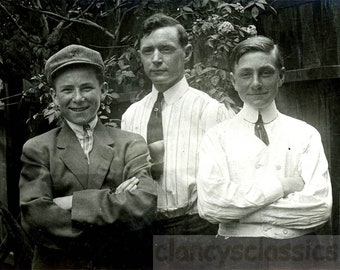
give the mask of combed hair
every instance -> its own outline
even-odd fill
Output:
[[[269,53],[274,52],[274,53],[276,57],[276,64],[279,69],[281,69],[284,65],[284,61],[279,47],[273,41],[273,40],[267,37],[263,36],[254,36],[242,41],[234,47],[230,56],[229,60],[230,68],[233,69],[243,55],[250,52],[260,52]]]
[[[171,26],[175,26],[177,28],[178,34],[179,44],[183,47],[185,47],[188,43],[188,35],[185,29],[180,23],[180,22],[175,19],[171,17],[161,13],[157,13],[149,17],[143,22],[141,30],[141,38],[145,37],[149,35],[154,31],[160,28]]]

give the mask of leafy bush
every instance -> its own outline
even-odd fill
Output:
[[[229,80],[229,73],[228,56],[231,50],[237,43],[250,36],[257,34],[256,21],[263,11],[271,10],[275,12],[266,0],[255,0],[251,1],[239,0],[178,0],[174,1],[166,0],[142,0],[136,1],[128,0],[114,1],[109,5],[107,1],[79,1],[64,0],[68,5],[63,6],[47,1],[31,0],[33,1],[21,1],[20,7],[33,13],[43,15],[43,20],[39,22],[49,23],[50,27],[46,27],[43,37],[34,32],[34,41],[41,40],[36,45],[31,39],[29,43],[33,48],[33,54],[38,55],[40,60],[40,71],[44,65],[42,59],[58,50],[65,45],[76,42],[100,50],[101,46],[90,45],[95,41],[108,39],[110,44],[104,47],[109,53],[104,54],[106,67],[105,74],[110,87],[109,92],[99,111],[99,116],[106,124],[119,126],[119,119],[113,119],[112,112],[117,109],[121,95],[129,95],[131,103],[140,99],[149,91],[151,83],[145,76],[138,55],[138,28],[144,19],[155,12],[162,12],[178,19],[186,28],[190,36],[190,40],[194,48],[193,58],[186,70],[186,75],[190,85],[203,91],[237,111],[239,106],[235,100],[235,92]],[[60,116],[58,109],[52,102],[44,76],[34,74],[31,79],[32,84],[30,88],[23,92],[23,102],[31,104],[34,109],[29,116],[28,124],[46,119],[51,123],[58,124]],[[102,39],[89,39],[88,33],[92,33],[94,29],[98,29],[97,36],[101,33]],[[73,27],[77,30],[70,36],[66,30]],[[16,23],[21,23],[19,18]]]

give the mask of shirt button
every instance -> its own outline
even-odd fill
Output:
[[[280,165],[276,165],[276,170],[281,170],[281,166]]]
[[[288,232],[285,228],[283,231],[283,235],[284,233],[286,235]]]

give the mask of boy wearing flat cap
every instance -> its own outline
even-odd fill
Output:
[[[20,180],[20,203],[23,227],[33,239],[35,245],[33,269],[53,269],[130,268],[147,266],[153,253],[145,254],[145,243],[152,240],[143,238],[146,228],[152,219],[156,208],[156,194],[153,181],[149,174],[148,155],[147,145],[141,136],[109,127],[105,127],[98,118],[97,113],[101,100],[107,89],[103,74],[104,66],[102,58],[98,52],[80,45],[69,45],[46,60],[45,70],[48,81],[51,85],[54,102],[60,109],[61,114],[65,120],[64,125],[27,141],[23,147],[22,159],[23,165]]]

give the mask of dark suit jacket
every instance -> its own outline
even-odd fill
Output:
[[[94,130],[94,141],[89,166],[85,155],[74,133],[67,124],[31,139],[24,144],[22,157],[23,167],[20,179],[20,203],[23,227],[31,236],[37,247],[34,261],[39,262],[41,267],[67,268],[76,261],[81,267],[86,264],[92,264],[94,259],[103,263],[109,257],[117,257],[113,260],[117,262],[124,252],[124,244],[129,245],[128,238],[136,241],[140,235],[139,230],[146,224],[150,223],[153,218],[156,208],[156,192],[154,183],[149,174],[149,165],[147,161],[148,151],[144,139],[139,135],[108,127],[106,127],[99,121]],[[114,194],[115,189],[124,181],[134,176],[140,179],[137,189],[131,192],[123,192],[119,194]],[[65,211],[53,202],[53,198],[60,197],[73,194],[72,211]],[[55,264],[64,260],[66,264]]]

